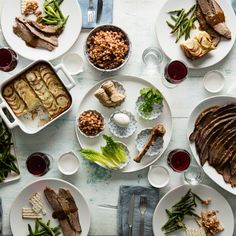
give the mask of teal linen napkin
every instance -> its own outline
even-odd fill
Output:
[[[113,20],[113,0],[103,0],[103,7],[102,14],[100,20],[99,25],[104,24],[111,24]],[[96,22],[92,23],[88,23],[87,15],[88,5],[89,0],[79,0],[80,5],[82,13],[82,28],[93,28],[95,27],[97,23]],[[97,12],[97,0],[93,0],[95,12]],[[95,18],[96,20],[96,15]]]
[[[140,196],[146,196],[147,198],[147,208],[145,213],[144,224],[144,236],[153,236],[152,221],[153,213],[157,204],[159,200],[159,192],[157,189],[138,186],[121,186],[120,189],[119,193],[118,212],[118,235],[120,236],[124,236],[128,235],[128,219],[129,203],[132,195],[135,194],[135,202],[134,211],[133,226],[132,235],[135,236],[139,235],[140,217],[140,208],[139,210],[140,202]]]

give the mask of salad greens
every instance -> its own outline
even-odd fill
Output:
[[[172,34],[176,32],[177,34],[177,38],[175,42],[177,43],[182,36],[184,35],[186,41],[189,37],[190,39],[190,32],[191,30],[196,28],[195,24],[194,23],[196,20],[197,19],[195,14],[196,6],[197,5],[193,5],[186,13],[185,10],[183,8],[179,10],[176,10],[168,12],[169,13],[171,18],[174,23],[170,22],[171,21],[166,20],[167,25],[173,30],[171,30],[171,34]]]
[[[190,188],[187,193],[181,198],[182,199],[170,208],[172,209],[166,209],[166,213],[168,217],[168,221],[163,225],[161,229],[166,234],[168,234],[180,229],[186,229],[186,226],[184,222],[183,222],[185,215],[194,216],[192,217],[200,218],[200,216],[196,214],[195,207],[197,207],[196,199],[200,201],[202,203],[200,204],[208,205],[210,202],[210,200],[204,200],[194,193],[193,193]]]
[[[36,219],[35,224],[35,229],[33,230],[30,224],[28,224],[28,228],[29,234],[26,236],[57,236],[61,234],[59,226],[53,227],[50,226],[50,220],[46,223],[38,219]]]
[[[119,142],[114,141],[112,137],[105,135],[103,135],[104,140],[106,141],[106,145],[100,148],[101,152],[96,151],[92,149],[82,149],[80,150],[80,154],[87,159],[93,161],[93,162],[97,162],[104,166],[105,166],[110,169],[120,169],[121,165],[127,162],[127,159],[126,154],[122,145],[123,144],[117,143]]]
[[[11,146],[13,145],[12,140],[12,135],[10,131],[7,127],[4,122],[0,120],[0,182],[3,182],[10,172],[15,172],[13,173],[19,174],[20,173],[18,168],[16,165],[16,158],[15,156],[11,154]]]
[[[140,90],[141,97],[142,97],[144,101],[143,103],[139,105],[139,109],[144,112],[148,113],[152,112],[154,103],[155,104],[161,104],[163,100],[163,96],[162,95],[157,89],[149,87],[148,87]]]
[[[63,1],[64,0],[45,0],[44,5],[43,3],[43,8],[45,15],[44,17],[39,17],[37,20],[37,22],[43,23],[47,25],[56,25],[58,26],[57,30],[59,31],[63,28],[67,21],[69,16],[65,17],[62,12],[60,8],[60,6]]]

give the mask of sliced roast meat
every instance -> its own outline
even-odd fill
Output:
[[[230,172],[230,168],[229,164],[226,164],[224,167],[222,174],[225,182],[228,183],[230,183],[231,173]]]
[[[199,5],[198,3],[196,9],[195,13],[200,26],[200,29],[207,32],[211,37],[213,42],[214,46],[217,46],[221,39],[221,36],[209,25],[206,21]]]
[[[58,40],[57,36],[53,35],[48,35],[42,32],[41,32],[34,27],[30,25],[26,19],[21,17],[16,17],[16,21],[17,21],[25,25],[29,30],[32,34],[41,39],[55,46],[58,46]]]
[[[66,213],[63,209],[58,200],[58,196],[54,191],[54,190],[48,187],[46,187],[44,191],[44,193],[49,203],[55,212],[59,213],[60,211],[60,216],[61,216],[64,214],[62,213],[63,211],[65,215]],[[72,229],[70,224],[67,219],[68,218],[62,219],[64,217],[62,217],[58,219],[64,236],[76,236],[76,231]]]
[[[78,209],[73,198],[71,194],[68,190],[63,189],[59,189],[59,196],[67,201],[67,202],[69,209],[70,214],[68,215],[69,221],[73,229],[78,232],[81,233],[82,231],[79,219],[78,213]]]
[[[230,169],[231,175],[236,175],[236,152],[234,152],[231,159],[230,164]]]
[[[33,35],[25,25],[17,21],[13,27],[13,31],[16,35],[24,40],[28,46],[35,47],[43,48],[48,50],[51,51],[55,48],[55,46]]]
[[[63,28],[59,28],[58,26],[52,25],[45,25],[32,20],[29,20],[28,23],[32,26],[33,26],[37,29],[43,32],[44,33],[57,35],[58,33],[58,35],[62,32]]]
[[[231,176],[233,175],[231,175],[230,179],[230,183],[232,187],[236,187],[236,175]]]
[[[213,107],[211,107],[205,110],[198,116],[196,120],[195,125],[194,131],[190,134],[189,140],[192,142],[198,137],[199,133],[204,126],[206,122],[207,123],[210,122],[212,118],[213,114],[213,112],[219,107],[217,106]]]
[[[224,37],[228,39],[231,39],[231,33],[226,24],[225,23],[225,18],[224,13],[220,6],[219,6],[215,0],[197,0],[197,2],[199,5],[206,21],[215,31]]]

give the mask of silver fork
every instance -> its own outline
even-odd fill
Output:
[[[95,11],[93,3],[93,0],[89,0],[89,4],[87,12],[88,18],[88,22],[91,23],[95,21]]]
[[[141,215],[140,228],[140,236],[144,236],[144,218],[147,206],[147,198],[144,196],[140,196],[140,211]]]

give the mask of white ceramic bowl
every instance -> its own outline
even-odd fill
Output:
[[[203,81],[204,87],[208,92],[213,93],[217,93],[221,91],[224,87],[225,80],[224,76],[221,72],[216,70],[214,70],[207,72],[204,76]]]
[[[83,61],[82,57],[79,54],[75,53],[68,53],[64,55],[62,59],[62,63],[71,75],[75,75],[80,73],[83,72]]]
[[[79,160],[77,156],[72,152],[67,152],[69,153],[65,153],[60,156],[57,163],[58,164],[58,168],[61,173],[65,175],[72,175],[76,173],[78,171],[79,167]]]
[[[170,176],[169,172],[165,167],[156,165],[151,165],[149,168],[148,176],[148,180],[149,182],[153,187],[160,188],[167,186],[170,180]]]

